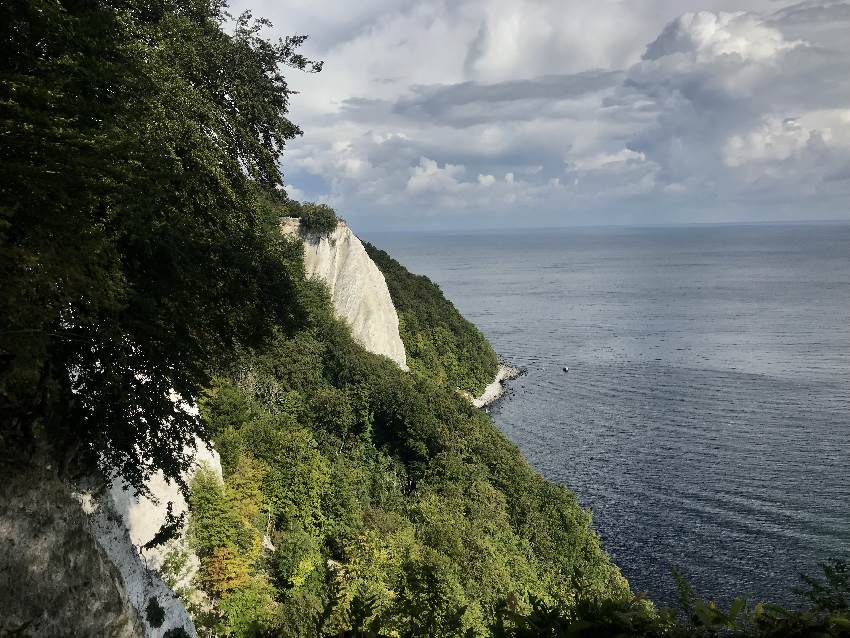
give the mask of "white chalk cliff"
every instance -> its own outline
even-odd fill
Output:
[[[199,567],[199,560],[187,545],[185,525],[176,537],[163,546],[141,549],[146,544],[151,541],[165,522],[169,502],[173,516],[188,515],[188,506],[178,484],[166,480],[162,472],[157,472],[145,484],[151,496],[135,495],[120,477],[115,480],[106,494],[99,498],[84,494],[79,495],[84,510],[90,517],[90,529],[97,542],[121,576],[130,603],[143,619],[150,599],[154,597],[164,613],[164,621],[157,628],[144,621],[143,626],[145,638],[161,638],[169,629],[182,628],[190,638],[197,635],[192,621],[183,603],[162,579],[160,574],[167,552],[176,552],[185,556],[186,562],[175,583],[176,590],[194,594],[193,599],[201,595],[193,586],[192,580]],[[198,469],[205,467],[213,471],[222,481],[222,472],[218,454],[196,437],[194,450],[187,449],[185,453],[194,455],[192,467],[181,476],[188,484]]]
[[[339,222],[335,230],[326,235],[305,232],[297,218],[286,217],[282,220],[281,228],[284,233],[300,236],[304,243],[305,270],[308,277],[320,279],[328,286],[336,314],[350,325],[353,337],[367,350],[391,358],[402,370],[408,370],[405,348],[399,334],[399,320],[383,275],[368,255],[359,239],[344,222]]]
[[[35,635],[51,635],[61,626],[75,633],[89,633],[92,626],[102,625],[110,635],[132,638],[162,638],[167,631],[180,628],[191,638],[198,636],[183,602],[164,581],[160,573],[167,552],[177,551],[188,559],[174,587],[203,608],[204,596],[191,583],[200,563],[186,543],[185,528],[164,547],[142,550],[166,521],[167,506],[170,502],[174,517],[188,512],[187,504],[178,486],[157,472],[146,484],[151,497],[135,496],[119,477],[110,488],[100,493],[76,492],[77,506],[59,483],[54,495],[46,486],[32,494],[22,486],[14,507],[0,509],[0,540],[9,537],[9,549],[33,525],[48,526],[37,517],[44,511],[79,518],[77,526],[55,525],[58,536],[64,527],[74,530],[73,538],[81,538],[71,549],[64,536],[55,541],[56,552],[40,552],[40,560],[61,564],[63,555],[73,556],[74,569],[62,575],[46,567],[42,570],[58,583],[76,583],[75,578],[89,583],[78,590],[90,589],[89,615],[77,613],[78,597],[64,595],[60,588],[50,592],[55,599],[54,614],[37,616]],[[284,218],[280,227],[284,233],[296,235],[303,239],[306,276],[323,281],[328,287],[336,314],[350,325],[353,337],[367,350],[387,357],[404,370],[408,370],[405,349],[399,333],[399,320],[383,275],[368,255],[360,240],[343,221],[330,234],[318,235],[304,231],[297,218]],[[188,483],[199,467],[208,467],[221,479],[222,473],[218,454],[196,439],[193,467],[182,478]],[[15,563],[13,551],[8,557],[0,553],[0,564],[11,564],[23,574],[36,559],[23,552]],[[163,621],[152,627],[146,612],[153,598],[163,613]],[[20,600],[20,622],[33,618],[28,600]],[[186,411],[197,413],[197,407],[183,403],[178,395],[171,396]],[[40,498],[51,505],[27,508],[24,504],[40,502]],[[13,612],[10,622],[19,619]],[[5,627],[0,621],[0,634]]]
[[[173,517],[188,516],[188,505],[178,485],[166,479],[160,470],[150,477],[145,484],[150,496],[136,495],[120,477],[115,480],[105,494],[97,498],[87,494],[79,494],[84,511],[89,515],[90,529],[99,546],[120,574],[129,602],[141,618],[146,619],[146,610],[151,599],[155,598],[164,613],[164,621],[158,626],[153,626],[148,622],[141,623],[145,638],[161,638],[171,629],[182,628],[189,638],[197,636],[196,630],[183,602],[163,580],[161,573],[166,556],[169,552],[184,556],[186,560],[180,574],[173,574],[175,588],[197,604],[204,604],[203,594],[195,588],[192,581],[201,563],[188,545],[185,525],[174,539],[162,546],[144,549],[166,522],[169,503]],[[195,436],[194,446],[184,451],[194,459],[190,469],[182,474],[182,479],[188,484],[199,469],[203,467],[211,470],[222,480],[222,470],[218,454]],[[186,403],[173,391],[171,398],[180,408],[193,415],[197,415],[197,407]]]
[[[50,466],[17,468],[0,481],[0,636],[25,635],[35,638],[61,636],[109,636],[117,638],[142,638],[147,634],[145,616],[132,604],[122,575],[114,565],[112,559],[93,538],[90,519],[73,497],[66,484],[57,479]]]

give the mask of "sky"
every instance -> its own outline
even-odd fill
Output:
[[[282,160],[286,190],[292,198],[328,203],[356,229],[552,227],[578,225],[700,223],[742,221],[850,220],[850,0],[737,0],[337,0],[235,0],[231,13],[248,9],[274,23],[269,35],[308,34],[302,53],[325,62],[321,73],[287,72],[292,90],[291,118],[304,133],[290,143]]]

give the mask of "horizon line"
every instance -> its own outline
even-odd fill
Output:
[[[387,228],[371,226],[356,230],[359,232],[378,233],[420,233],[436,233],[447,232],[460,233],[526,230],[532,231],[580,229],[673,228],[700,227],[709,226],[768,226],[845,225],[850,224],[850,218],[845,219],[789,220],[761,220],[670,222],[650,223],[637,222],[633,223],[548,225],[514,226],[491,226],[485,227],[477,226],[416,227],[412,226]]]

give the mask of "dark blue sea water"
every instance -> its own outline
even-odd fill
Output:
[[[668,605],[676,600],[668,566],[675,563],[702,594],[725,602],[739,594],[793,605],[798,571],[813,571],[818,562],[833,556],[850,556],[850,225],[745,225],[406,234],[373,233],[366,236],[414,271],[433,278],[464,315],[479,326],[503,358],[529,372],[512,383],[512,394],[492,409],[495,422],[546,478],[569,486],[593,511],[594,523],[606,547],[635,588]]]

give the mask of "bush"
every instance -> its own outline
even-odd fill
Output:
[[[314,635],[366,635],[380,624],[382,635],[416,635],[422,633],[487,635],[492,610],[510,591],[526,602],[532,596],[568,606],[578,590],[595,597],[622,599],[629,589],[600,547],[587,517],[569,491],[546,484],[487,418],[450,387],[426,374],[407,374],[385,358],[367,352],[354,341],[346,324],[334,318],[327,295],[314,298],[305,330],[278,338],[260,351],[244,353],[202,396],[200,413],[222,455],[226,485],[220,486],[209,473],[199,472],[192,484],[190,534],[201,560],[200,579],[222,620],[218,630],[236,635],[281,631],[279,623],[298,622],[320,628]],[[440,294],[422,303],[450,316],[446,321],[464,321]],[[285,635],[301,635],[291,626]],[[277,621],[266,614],[274,607]]]
[[[302,203],[295,201],[289,201],[286,205],[286,211],[289,216],[301,218],[302,228],[307,232],[321,235],[325,235],[334,231],[339,220],[334,210],[330,207],[324,204],[308,203]]]
[[[164,621],[165,615],[165,611],[158,601],[156,597],[151,596],[146,607],[146,618],[149,625],[155,629],[161,627]]]

